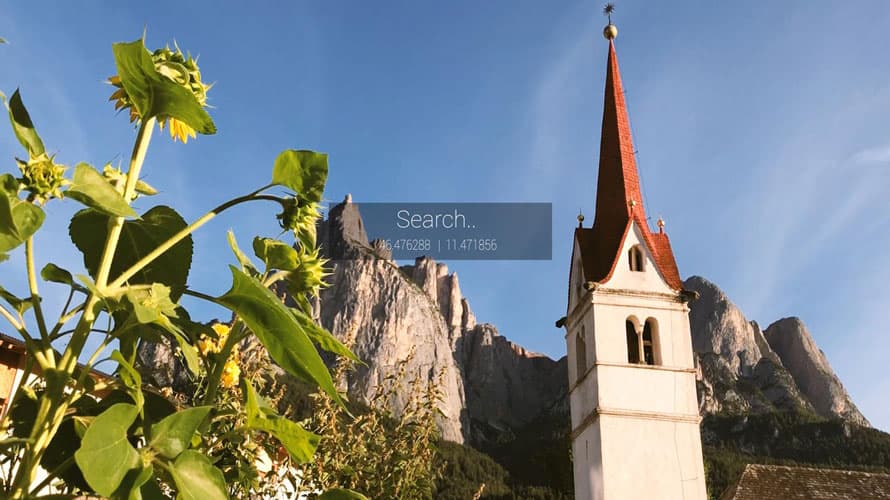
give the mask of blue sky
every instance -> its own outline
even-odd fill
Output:
[[[275,154],[288,147],[328,151],[332,168],[325,198],[337,202],[348,192],[358,201],[538,201],[554,203],[553,261],[541,262],[450,262],[479,319],[496,324],[504,335],[526,347],[557,357],[565,353],[562,334],[552,323],[563,314],[572,230],[579,207],[592,219],[607,43],[602,39],[601,5],[589,1],[307,2],[240,4],[220,2],[99,3],[0,2],[0,34],[11,43],[0,47],[0,89],[8,93],[19,86],[48,148],[64,163],[120,161],[128,157],[135,131],[106,101],[111,89],[102,81],[115,72],[110,43],[137,39],[146,26],[150,48],[174,41],[198,55],[205,80],[217,82],[209,97],[220,134],[182,145],[156,133],[146,166],[147,179],[163,192],[148,203],[173,204],[189,220],[223,200],[267,183]],[[683,277],[698,273],[719,284],[750,318],[765,326],[783,316],[802,316],[861,410],[875,425],[890,430],[890,377],[885,364],[890,345],[884,316],[890,297],[890,127],[890,60],[886,53],[890,3],[874,0],[841,11],[829,1],[788,1],[778,9],[748,2],[620,2],[614,19],[620,30],[617,45],[649,215],[664,215]],[[190,284],[215,295],[228,289],[226,229],[232,228],[245,244],[255,235],[277,235],[273,207],[259,205],[233,211],[198,234]],[[50,222],[38,240],[38,259],[78,269],[81,259],[67,245],[68,208],[50,204]],[[16,292],[25,290],[16,259],[0,267],[0,279]],[[0,157],[10,159],[20,151],[8,129],[0,134]],[[60,302],[47,291],[49,305]]]

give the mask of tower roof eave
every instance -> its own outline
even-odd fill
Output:
[[[652,233],[645,221],[640,221],[636,217],[628,220],[620,235],[616,238],[600,234],[593,228],[576,228],[575,235],[581,254],[581,262],[585,280],[605,284],[611,279],[616,269],[624,243],[635,221],[642,235],[644,243],[652,256],[655,266],[662,278],[669,287],[676,291],[683,291],[683,285],[667,234],[661,233]]]

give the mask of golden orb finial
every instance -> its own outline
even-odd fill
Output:
[[[615,11],[615,7],[613,3],[608,3],[603,7],[603,12],[608,18],[608,24],[603,31],[603,35],[606,39],[610,40],[614,40],[618,34],[618,30],[616,26],[612,24],[611,19],[611,14]]]
[[[665,221],[660,215],[657,221],[657,225],[659,229],[659,233],[664,233]]]
[[[580,209],[579,211],[579,213],[577,216],[579,227],[582,227],[584,219],[584,216]]]

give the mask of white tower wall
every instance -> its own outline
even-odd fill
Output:
[[[577,499],[707,499],[699,429],[699,418],[688,308],[678,292],[670,288],[660,275],[639,229],[634,223],[626,237],[613,273],[606,283],[584,287],[579,247],[576,241],[570,278],[569,311],[566,321],[569,368],[573,463]],[[647,320],[656,322],[653,339],[656,364],[629,364],[626,322],[629,318],[640,329]],[[630,271],[629,250],[636,245],[642,249],[643,271]],[[578,365],[581,344],[576,339],[583,329],[583,368]]]

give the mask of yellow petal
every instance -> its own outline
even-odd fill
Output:
[[[219,335],[222,336],[230,334],[231,327],[228,325],[220,323],[215,324],[210,327]]]

